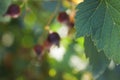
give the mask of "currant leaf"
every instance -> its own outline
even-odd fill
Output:
[[[94,43],[99,51],[103,50],[105,54],[108,58],[113,59],[116,63],[120,63],[120,5],[119,7],[120,3],[120,0],[85,0],[85,1],[77,6],[77,10],[75,26],[76,28],[77,34],[76,36],[78,37],[91,35],[92,37],[92,41],[93,39]]]
[[[96,79],[102,75],[108,66],[110,62],[110,61],[105,55],[103,51],[98,52],[96,46],[95,46],[93,41],[92,40],[90,36],[89,37],[85,37],[85,44],[84,42],[85,50],[85,54],[87,58],[88,56],[90,64],[92,68],[91,71],[92,69],[91,73],[92,72],[95,79]]]

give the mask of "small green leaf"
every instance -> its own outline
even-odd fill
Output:
[[[103,50],[107,57],[114,60],[116,63],[120,63],[120,5],[119,7],[120,3],[120,0],[85,0],[85,1],[77,6],[77,11],[78,9],[76,16],[76,21],[75,26],[76,24],[77,37],[85,36],[90,35],[92,36],[92,41],[93,39],[94,43],[100,52],[100,50]]]

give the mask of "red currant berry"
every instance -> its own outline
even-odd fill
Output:
[[[60,37],[58,33],[54,32],[52,33],[50,33],[47,38],[47,41],[52,44],[54,44],[58,46],[59,46],[60,41]]]
[[[69,21],[69,15],[65,12],[60,12],[57,18],[58,21],[62,23],[65,22]]]
[[[39,45],[35,45],[34,48],[35,53],[38,55],[42,54],[43,50],[43,46]]]
[[[7,15],[12,16],[10,17],[15,18],[19,17],[20,13],[20,7],[18,6],[19,5],[13,4],[9,6],[7,11],[6,14]]]

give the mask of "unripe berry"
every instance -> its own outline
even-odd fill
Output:
[[[57,20],[61,23],[69,21],[69,15],[65,12],[60,12],[57,18]]]
[[[8,9],[5,15],[11,16],[13,18],[18,18],[20,14],[20,7],[19,6],[15,4],[11,4],[8,8]]]

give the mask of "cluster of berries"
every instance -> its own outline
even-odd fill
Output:
[[[60,39],[61,39],[58,33],[56,32],[51,32],[53,33],[49,33],[47,38],[45,42],[44,41],[43,45],[38,45],[38,44],[33,47],[33,49],[37,55],[38,55],[42,54],[44,50],[49,49],[51,49],[49,48],[53,45],[59,46],[60,44]],[[58,15],[57,19],[58,21],[59,22],[67,25],[70,29],[74,27],[74,22],[75,21],[71,20],[70,15],[69,15],[65,12],[60,12]],[[16,4],[11,4],[8,8],[8,9],[5,14],[6,16],[10,16],[12,18],[18,18],[20,15],[20,7]]]
[[[56,32],[51,32],[53,33],[49,33],[47,37],[47,38],[43,44],[44,45],[36,45],[34,46],[34,50],[37,55],[40,55],[44,53],[44,50],[49,50],[52,45],[55,45],[59,47],[60,43],[60,39],[61,39],[58,33]]]

